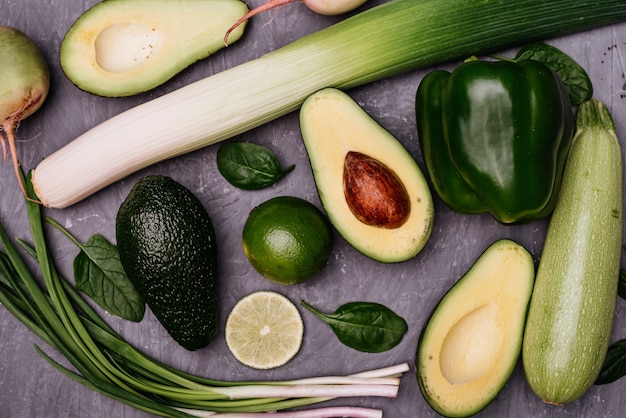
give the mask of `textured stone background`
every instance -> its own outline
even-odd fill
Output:
[[[221,334],[207,348],[191,354],[170,339],[149,311],[141,324],[132,324],[109,316],[110,323],[138,348],[175,367],[214,378],[235,380],[292,378],[318,374],[353,373],[366,369],[414,361],[418,336],[426,319],[438,301],[489,244],[500,238],[511,238],[523,244],[538,262],[543,244],[546,223],[542,221],[522,226],[502,226],[488,216],[462,216],[452,213],[436,199],[435,227],[430,241],[421,254],[406,263],[383,265],[360,255],[338,236],[326,271],[303,285],[282,288],[263,279],[249,266],[241,249],[241,230],[249,211],[256,205],[277,195],[295,195],[320,206],[307,157],[300,137],[297,112],[234,138],[266,145],[275,151],[283,164],[296,164],[296,169],[273,188],[255,192],[240,191],[228,185],[215,169],[216,145],[145,169],[66,209],[46,212],[82,241],[99,232],[113,241],[116,210],[136,180],[147,173],[168,174],[198,195],[211,214],[219,241],[221,325],[236,300],[257,289],[279,290],[297,303],[301,298],[324,311],[332,311],[345,302],[360,300],[384,303],[406,319],[411,329],[398,347],[384,354],[360,354],[340,344],[327,326],[303,310],[306,332],[302,350],[287,366],[271,371],[255,371],[238,364],[227,350]],[[24,168],[34,168],[37,162],[92,127],[123,110],[244,61],[250,60],[340,19],[314,15],[299,2],[254,18],[243,40],[201,62],[196,63],[154,91],[126,99],[100,98],[78,90],[63,74],[58,62],[59,45],[68,27],[96,0],[1,0],[0,24],[15,26],[29,35],[43,49],[52,71],[52,89],[44,108],[23,123],[19,130],[19,154]],[[38,356],[32,344],[39,344],[55,357],[53,353],[4,309],[0,308],[0,415],[14,418],[55,417],[141,417],[146,415],[96,393],[61,375]],[[595,86],[595,96],[605,102],[613,113],[622,142],[626,142],[626,23],[547,41],[568,53],[587,69]],[[592,388],[582,399],[564,407],[546,406],[529,390],[519,364],[509,382],[495,401],[481,413],[481,417],[620,417],[626,409],[626,378],[608,386]],[[362,107],[403,142],[423,168],[414,118],[414,92],[427,69],[394,77],[349,91]],[[388,418],[437,417],[419,394],[413,369],[403,377],[398,399],[352,399],[330,403],[381,407]],[[29,236],[24,206],[8,160],[0,165],[0,219],[14,236]],[[59,267],[68,276],[76,250],[61,234],[51,231],[50,238]],[[613,338],[626,338],[626,303],[619,300]],[[367,8],[384,1],[369,1]],[[259,5],[262,0],[253,0],[249,6]]]

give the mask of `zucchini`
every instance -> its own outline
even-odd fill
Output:
[[[533,391],[547,403],[564,404],[579,398],[592,386],[600,371],[610,340],[617,294],[622,238],[622,156],[613,121],[607,107],[597,99],[582,104],[578,110],[576,131],[567,160],[558,201],[550,221],[537,275],[525,330],[522,353],[524,371],[528,382]]]
[[[46,206],[60,208],[76,203],[104,187],[151,164],[230,138],[297,109],[308,96],[325,87],[347,89],[397,74],[474,54],[478,54],[626,20],[626,0],[393,0],[364,11],[327,28],[304,37],[259,58],[218,73],[130,109],[95,127],[43,160],[32,172],[32,180],[37,196]]]

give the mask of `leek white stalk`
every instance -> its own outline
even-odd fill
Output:
[[[489,52],[527,42],[626,20],[626,0],[557,0],[549,1],[527,0],[419,0],[394,0],[367,10],[325,29],[302,38],[262,57],[224,71],[126,111],[95,127],[43,160],[33,171],[32,180],[37,196],[46,206],[60,208],[74,204],[110,184],[154,163],[192,151],[235,136],[297,109],[306,97],[325,86],[346,89],[400,73],[460,57]]]

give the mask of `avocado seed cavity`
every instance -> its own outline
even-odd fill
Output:
[[[151,26],[137,22],[131,23],[126,22],[113,24],[102,31],[97,37],[95,41],[95,48],[96,60],[99,66],[104,70],[113,73],[122,73],[131,71],[139,67],[149,60],[155,53],[162,42],[161,33]]]
[[[346,202],[351,211],[358,220],[367,225],[388,229],[400,228],[408,219],[411,207],[409,198],[406,188],[395,172],[383,163],[362,153],[350,151],[346,156],[344,162],[343,183]]]
[[[497,321],[498,310],[496,304],[488,304],[474,310],[463,317],[451,328],[442,345],[440,357],[440,367],[443,376],[452,384],[461,384],[473,381],[487,374],[497,359],[503,342],[503,332]]]

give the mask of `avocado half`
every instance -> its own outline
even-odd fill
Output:
[[[422,172],[415,160],[402,143],[373,119],[347,94],[334,88],[326,88],[315,93],[306,99],[300,111],[300,123],[302,135],[321,202],[332,224],[348,243],[362,253],[375,260],[388,263],[405,261],[415,256],[423,249],[430,237],[433,225],[434,211],[432,196]]]
[[[513,371],[519,357],[527,311],[534,283],[535,270],[532,258],[525,248],[515,242],[505,239],[493,243],[479,258],[467,273],[449,290],[436,307],[420,336],[416,358],[416,372],[419,387],[425,399],[434,410],[445,417],[466,417],[478,413],[492,401],[505,385]]]
[[[81,15],[70,28],[63,39],[60,49],[60,62],[65,75],[80,89],[98,95],[110,97],[130,96],[150,90],[162,84],[191,64],[212,54],[225,46],[224,37],[231,25],[249,10],[241,0],[108,0],[96,4]],[[230,34],[228,40],[230,45],[242,36],[245,23]]]

